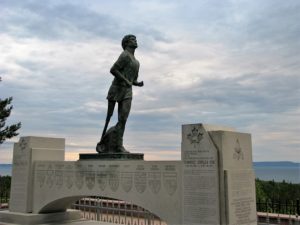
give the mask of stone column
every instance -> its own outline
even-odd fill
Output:
[[[183,224],[187,224],[194,225],[198,224],[231,225],[252,225],[257,224],[256,217],[255,182],[254,172],[252,166],[252,158],[251,135],[234,131],[234,129],[226,127],[200,124],[190,124],[182,126],[182,145],[183,179],[183,199],[182,203],[183,215]]]
[[[18,143],[14,143],[13,157],[12,178],[10,199],[9,210],[12,212],[28,213],[32,212],[33,192],[33,176],[34,162],[39,160],[48,161],[64,161],[65,139],[61,138],[55,138],[35,137],[29,136],[27,137],[21,137]]]
[[[241,225],[257,225],[256,206],[255,181],[255,176],[252,163],[252,152],[251,135],[247,133],[219,130],[220,131],[210,131],[209,133],[214,143],[218,150],[219,159],[220,191],[220,204],[221,224],[234,225],[238,224]]]
[[[182,125],[182,145],[183,181],[183,207],[183,220],[182,224],[196,225],[201,224],[211,224],[218,225],[220,224],[219,197],[219,179],[218,152],[207,131],[202,124]]]

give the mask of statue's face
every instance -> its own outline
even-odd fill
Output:
[[[128,47],[137,48],[138,47],[136,38],[134,37],[130,37],[127,44]]]

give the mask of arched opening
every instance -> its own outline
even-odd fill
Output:
[[[62,212],[69,208],[69,209],[73,209],[80,210],[82,218],[89,220],[93,220],[118,224],[133,225],[168,225],[161,218],[152,212],[146,209],[131,202],[126,201],[108,197],[98,196],[72,196],[58,199],[51,202],[43,207],[38,213],[43,213]]]
[[[166,223],[158,216],[148,210],[141,207],[130,202],[125,201],[111,198],[96,196],[83,197],[71,206],[72,209],[76,209],[81,211],[81,217],[85,219],[113,223],[117,224],[134,225],[166,225]]]
[[[85,196],[72,196],[70,197],[66,197],[58,199],[55,200],[47,204],[41,208],[38,212],[39,213],[47,213],[62,212],[66,211],[66,209],[70,207],[73,203],[80,199],[84,197]]]

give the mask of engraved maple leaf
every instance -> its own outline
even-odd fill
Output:
[[[194,127],[191,132],[191,133],[187,135],[187,138],[190,140],[191,144],[201,143],[199,142],[201,141],[203,137],[203,133],[202,133],[195,127]]]

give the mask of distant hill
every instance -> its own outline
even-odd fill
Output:
[[[276,161],[272,162],[265,161],[261,162],[254,162],[253,165],[255,167],[300,167],[300,163],[298,163],[287,161]]]
[[[278,169],[282,168],[289,169],[293,169],[293,171],[297,171],[298,168],[300,172],[300,163],[293,162],[287,161],[277,161],[269,162],[265,161],[263,162],[253,162],[253,166],[255,170],[268,169],[278,168]],[[0,164],[0,175],[2,176],[11,175],[12,169],[12,164]]]
[[[5,167],[11,167],[13,165],[11,164],[0,164],[0,166],[4,168]]]
[[[11,175],[12,165],[13,164],[0,164],[0,175],[2,176]]]

